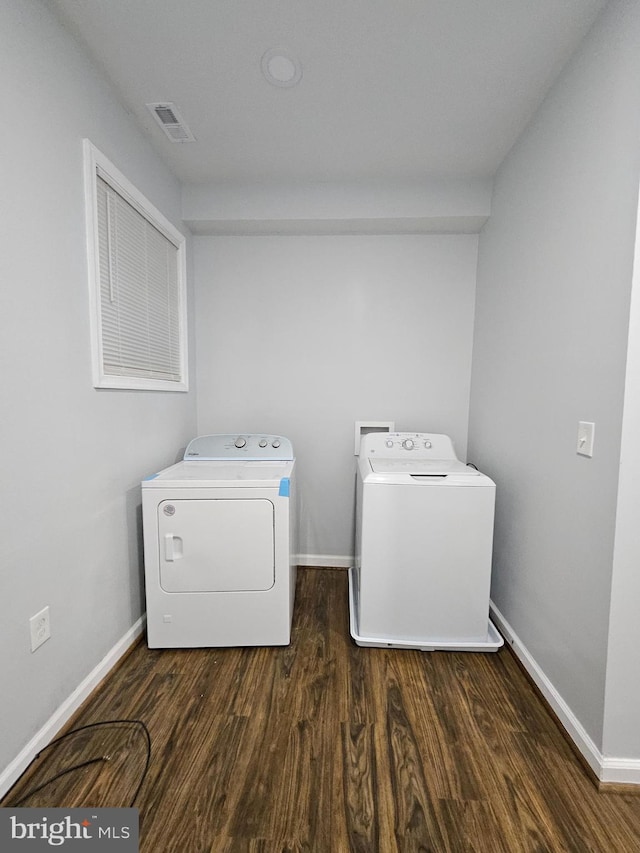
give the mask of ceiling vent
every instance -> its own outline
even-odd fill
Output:
[[[172,103],[152,103],[146,105],[154,117],[171,142],[196,142],[195,138],[175,107]]]

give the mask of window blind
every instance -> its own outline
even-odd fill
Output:
[[[146,218],[108,183],[98,175],[96,179],[98,231],[98,249],[102,356],[104,373],[113,376],[134,377],[181,382],[180,300],[178,268],[178,248]]]

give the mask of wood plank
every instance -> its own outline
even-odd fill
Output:
[[[414,851],[481,853],[585,853],[633,853],[640,850],[640,796],[599,792],[508,649],[495,654],[434,653],[358,648],[348,637],[347,576],[342,570],[308,569],[300,570],[291,646],[276,648],[152,650],[140,643],[84,704],[69,728],[117,719],[142,719],[152,736],[152,758],[136,803],[141,813],[141,853],[283,853],[288,850],[315,853],[410,853]],[[117,724],[80,731],[41,755],[2,801],[3,806],[14,804],[32,789],[65,769],[103,755],[111,756],[60,777],[23,802],[34,806],[126,806],[136,792],[146,761],[146,745],[140,726]]]
[[[368,853],[379,848],[379,836],[378,815],[376,805],[376,786],[377,780],[375,747],[371,726],[360,722],[350,723],[341,723],[343,768],[342,777],[344,788],[344,803],[349,849],[355,853]]]

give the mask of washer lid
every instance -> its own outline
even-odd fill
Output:
[[[367,459],[368,467],[360,466],[358,470],[365,483],[403,486],[482,487],[496,487],[491,479],[475,469],[458,460],[382,459]]]
[[[427,476],[440,477],[452,474],[477,474],[477,472],[458,460],[446,459],[442,460],[428,459],[369,458],[369,461],[373,472],[377,474],[404,474],[412,476]]]

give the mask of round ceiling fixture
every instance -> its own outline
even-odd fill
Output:
[[[261,67],[263,75],[270,84],[280,87],[292,87],[298,84],[302,76],[302,68],[300,63],[297,59],[281,49],[274,48],[266,52],[263,56],[261,62]]]

